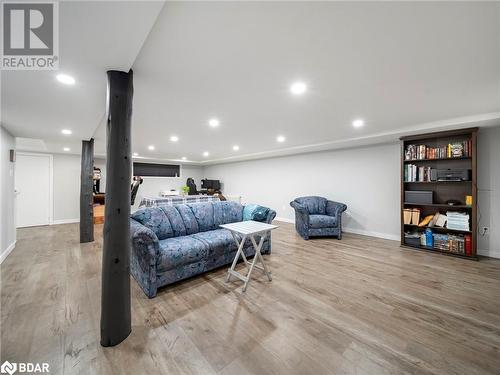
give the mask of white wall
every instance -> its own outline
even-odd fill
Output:
[[[200,188],[201,180],[203,176],[203,167],[183,165],[181,168],[181,177],[176,178],[174,177],[143,177],[143,182],[139,188],[133,209],[137,209],[143,197],[158,197],[160,191],[173,189],[180,190],[182,186],[186,185],[186,180],[190,177],[194,179],[198,189]]]
[[[478,250],[479,254],[493,257],[500,258],[500,127],[480,129],[478,137],[478,214],[479,220],[478,229],[479,233],[478,238]],[[482,227],[489,227],[489,234],[482,236]]]
[[[15,220],[15,206],[14,181],[15,163],[10,162],[9,150],[15,149],[15,138],[2,127],[0,127],[0,214],[0,264],[14,247],[16,239]]]
[[[185,184],[187,177],[193,177],[199,188],[203,177],[221,179],[223,192],[228,195],[242,195],[244,202],[262,204],[276,209],[279,219],[293,220],[294,214],[289,202],[297,196],[319,195],[348,204],[348,209],[344,217],[344,227],[346,231],[399,240],[399,143],[389,144],[234,163],[202,167],[183,166],[180,178],[145,178],[139,190],[134,208],[138,205],[143,196],[157,196],[160,190],[178,189]],[[479,235],[478,248],[479,254],[500,257],[500,127],[481,129],[479,133],[478,168],[478,181],[479,229],[485,226],[489,227],[490,233],[484,236]],[[80,156],[54,154],[54,222],[79,220]],[[13,137],[2,129],[1,189],[2,205],[1,215],[2,251],[15,241],[14,225],[13,164],[8,162],[8,150],[15,147]],[[95,165],[102,169],[101,191],[105,190],[106,171],[104,159],[96,159]]]
[[[203,173],[203,167],[186,165],[181,165],[181,176],[176,178],[174,177],[143,177],[143,182],[139,188],[135,201],[135,203],[132,209],[137,209],[143,197],[158,197],[160,191],[173,189],[180,190],[182,186],[186,185],[186,180],[190,177],[194,179],[199,189],[200,188],[201,180]],[[106,175],[106,160],[101,158],[96,158],[94,164],[97,167],[101,169],[101,178],[100,191],[105,193]]]
[[[211,166],[204,167],[204,175],[208,178],[221,179],[223,193],[233,195],[242,195],[244,202],[261,204],[276,209],[278,218],[293,220],[294,212],[288,203],[296,197],[310,195],[318,195],[347,204],[348,208],[343,217],[343,226],[346,231],[394,239],[399,239],[400,198],[399,181],[400,171],[399,143],[315,153]]]
[[[58,224],[79,221],[80,178],[81,163],[81,159],[80,155],[53,154],[53,190],[54,194],[53,203],[53,224]],[[188,177],[193,177],[199,187],[202,176],[202,168],[194,166],[181,166],[181,177],[175,178],[144,178],[144,183],[140,186],[133,209],[137,209],[139,203],[143,196],[157,197],[160,190],[180,189],[184,185]],[[106,160],[101,158],[96,158],[94,165],[101,168],[101,184],[100,188],[101,192],[105,192],[106,176]]]
[[[81,161],[81,157],[77,155],[53,154],[53,161],[53,222],[54,224],[79,221],[80,179]]]
[[[346,203],[348,207],[345,217],[344,228],[346,232],[354,232],[399,240],[399,193],[399,143],[383,145],[251,161],[207,166],[204,170],[205,177],[221,179],[224,194],[242,195],[245,202],[258,203],[271,207],[277,211],[277,217],[281,219],[292,220],[294,214],[289,204],[294,197],[308,195],[319,195]],[[480,128],[478,142],[478,254],[500,258],[500,127]],[[483,227],[489,227],[489,234],[481,235]]]

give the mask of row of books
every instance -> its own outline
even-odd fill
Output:
[[[471,235],[464,235],[446,234],[432,233],[430,237],[424,233],[420,233],[409,233],[405,234],[405,243],[411,245],[415,245],[414,241],[412,241],[412,238],[420,242],[420,245],[429,249],[433,249],[450,252],[456,254],[471,256],[472,254],[472,239]]]
[[[471,255],[471,236],[469,235],[464,236],[460,235],[444,234],[433,234],[433,248],[444,251],[448,251],[452,253],[464,255]]]
[[[464,141],[451,143],[437,147],[428,147],[425,145],[408,145],[405,151],[405,160],[439,159],[465,157],[472,157],[472,147],[471,140],[466,140]]]
[[[431,167],[420,167],[416,165],[412,164],[406,164],[404,172],[404,182],[427,182],[431,181]]]

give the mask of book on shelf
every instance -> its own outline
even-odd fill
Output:
[[[439,250],[446,251],[453,253],[464,255],[466,254],[465,247],[465,237],[461,235],[443,234],[433,234],[433,239],[434,243],[433,244],[434,248]]]
[[[405,160],[413,160],[436,159],[471,157],[472,155],[472,140],[466,140],[461,142],[455,142],[436,147],[431,147],[424,145],[418,145],[414,144],[406,146],[405,155]]]
[[[405,165],[404,180],[406,182],[431,182],[431,167],[427,167],[419,166],[412,164]]]

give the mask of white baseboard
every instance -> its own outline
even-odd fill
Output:
[[[79,221],[79,219],[77,218],[75,219],[71,219],[53,220],[51,224],[52,225],[68,224],[71,223],[78,223]]]
[[[478,248],[477,252],[479,255],[494,258],[499,258],[500,260],[500,251],[491,250],[479,249]]]
[[[400,236],[395,234],[390,234],[371,231],[362,230],[362,229],[347,228],[343,227],[343,232],[357,234],[386,239],[399,241],[400,240]],[[295,220],[282,217],[277,217],[273,220],[276,221],[294,224]]]
[[[275,217],[274,221],[284,222],[286,223],[290,223],[294,224],[294,220],[292,219],[290,219],[282,217]]]
[[[15,241],[4,250],[2,252],[0,255],[0,264],[3,262],[12,251],[15,247],[16,243],[16,241]]]
[[[386,239],[399,241],[400,239],[400,235],[391,234],[364,230],[351,228],[343,228],[343,232],[348,233],[358,234],[368,236]]]

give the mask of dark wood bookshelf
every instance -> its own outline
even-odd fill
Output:
[[[405,248],[453,256],[468,259],[477,260],[477,147],[477,127],[457,130],[430,133],[401,137],[401,198],[401,246]],[[429,227],[436,234],[447,234],[460,237],[470,236],[471,242],[471,255],[462,254],[436,248],[432,248],[418,244],[409,242],[405,237],[405,233],[413,233],[422,234],[428,227],[426,226],[420,227],[416,224],[404,224],[404,208],[420,208],[420,222],[427,216],[437,213],[444,214],[448,211],[462,212],[469,215],[469,230],[465,231],[449,229],[445,227]],[[471,169],[471,180],[422,181],[405,181],[405,170],[409,164],[435,169]],[[431,157],[418,158],[420,157],[406,159],[406,150],[409,145],[419,146],[424,145],[428,148],[437,148],[451,144],[468,142],[469,153],[459,157],[433,158],[434,153],[419,154],[423,156],[431,155]],[[433,191],[433,203],[414,203],[405,201],[405,191]],[[465,195],[472,195],[472,205],[465,205]],[[446,203],[450,200],[457,200],[462,204],[450,205]]]

